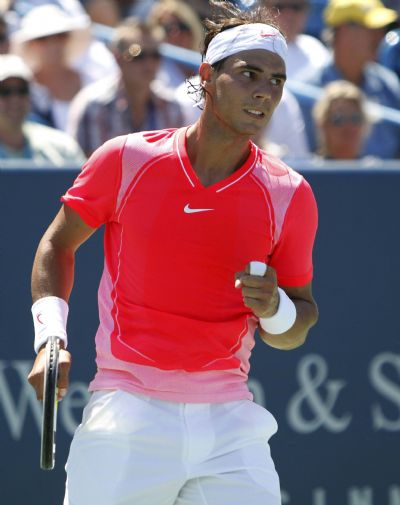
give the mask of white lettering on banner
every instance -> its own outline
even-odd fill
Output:
[[[384,373],[384,366],[393,368],[400,380],[400,354],[386,352],[375,356],[371,363],[369,372],[371,383],[375,388],[383,397],[392,402],[396,406],[399,413],[396,420],[390,419],[384,414],[383,409],[380,404],[372,404],[372,416],[373,426],[375,430],[400,431],[400,381],[396,384],[389,379]]]
[[[324,357],[314,354],[302,356],[297,367],[297,378],[301,388],[289,399],[287,407],[287,421],[290,428],[299,433],[308,434],[322,427],[333,433],[339,433],[347,429],[352,420],[352,415],[348,413],[340,415],[334,412],[340,393],[345,386],[345,382],[340,380],[328,380],[328,367]],[[21,438],[27,417],[32,416],[36,427],[39,433],[41,424],[41,404],[37,401],[34,391],[26,379],[32,365],[31,360],[18,360],[10,361],[0,360],[0,415],[4,416],[7,425],[13,439],[17,440]],[[371,427],[376,431],[400,432],[400,379],[400,354],[384,352],[375,356],[371,361],[368,371],[368,376],[372,386],[389,405],[382,405],[377,401],[371,405]],[[81,420],[81,412],[90,397],[86,383],[75,381],[70,384],[68,394],[59,405],[59,425],[71,436]],[[248,380],[249,389],[253,393],[255,402],[265,407],[266,402],[263,384],[260,380],[253,377]],[[400,505],[400,499],[398,499],[393,505]],[[387,411],[390,406],[398,410]],[[320,505],[325,505],[322,500]]]
[[[359,488],[353,487],[348,490],[348,501],[349,505],[373,505],[373,497],[372,488],[366,487],[361,489]]]
[[[343,492],[345,493],[342,499],[336,494],[335,495],[334,500],[330,500],[326,489],[319,487],[312,489],[311,492],[310,501],[304,502],[301,505],[384,505],[400,505],[400,486],[392,485],[387,490],[387,501],[382,501],[381,497],[374,496],[374,492],[372,488],[368,486],[361,488],[353,486]],[[293,501],[287,490],[281,489],[282,505],[300,505],[296,500],[294,496]]]
[[[7,380],[5,371],[8,366],[6,361],[0,361],[0,404],[4,413],[12,438],[16,440],[20,439],[22,435],[25,420],[27,415],[28,407],[31,409],[38,430],[40,430],[41,420],[41,406],[37,399],[34,391],[27,381],[27,376],[32,366],[32,361],[12,361],[11,366],[17,374],[21,387],[17,401],[14,402],[12,393]]]
[[[323,357],[315,354],[310,354],[301,358],[298,364],[297,371],[297,376],[301,388],[289,401],[287,411],[287,417],[289,425],[296,431],[300,433],[311,433],[323,426],[329,431],[336,433],[346,430],[350,423],[352,418],[351,414],[345,414],[340,417],[335,417],[333,413],[333,409],[340,393],[346,382],[339,380],[326,380],[328,376],[328,367]],[[313,415],[313,419],[307,419],[303,416],[302,405],[306,401]],[[323,399],[318,393],[318,388],[322,386],[326,381],[326,394]]]
[[[400,505],[400,487],[394,485],[389,488],[389,505]]]
[[[313,505],[327,505],[326,498],[326,490],[322,488],[317,488],[312,491],[312,500]]]
[[[20,440],[23,432],[24,426],[28,413],[29,408],[31,411],[38,431],[40,434],[41,427],[42,407],[41,403],[37,400],[34,390],[27,381],[27,377],[32,367],[32,361],[28,360],[17,360],[9,362],[0,360],[0,406],[3,412],[13,440]],[[87,402],[90,394],[87,390],[87,384],[80,382],[71,382],[67,395],[59,405],[59,423],[66,430],[68,434],[72,435],[81,419],[81,413],[82,409]],[[6,368],[15,372],[18,380],[21,386],[16,401],[14,401],[15,392],[15,388],[10,387],[11,379],[7,379]],[[73,412],[76,408],[78,419],[74,418]]]

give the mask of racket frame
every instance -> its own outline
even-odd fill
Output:
[[[52,470],[55,465],[56,433],[58,394],[58,365],[59,359],[60,339],[55,336],[51,336],[46,344],[46,357],[43,396],[43,406],[42,419],[41,440],[40,463],[41,470]]]

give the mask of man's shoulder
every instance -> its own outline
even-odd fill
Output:
[[[318,53],[322,53],[328,55],[330,50],[317,38],[307,34],[299,34],[296,39],[295,44],[304,51],[307,51],[310,57],[315,57],[315,54],[310,54],[309,51],[318,51]]]
[[[293,186],[293,184],[298,185],[303,180],[303,176],[277,156],[265,150],[260,150],[260,162],[257,166],[259,173],[266,176],[270,186],[277,186],[288,185]]]
[[[118,88],[119,76],[111,75],[89,84],[82,88],[73,99],[73,104],[78,104],[82,108],[89,108],[98,105],[105,105],[111,102],[116,98]]]
[[[34,121],[26,121],[23,126],[24,135],[31,141],[38,141],[42,143],[50,142],[51,143],[62,145],[66,143],[72,145],[77,145],[74,139],[70,135],[63,131]]]
[[[378,80],[385,85],[390,88],[395,90],[396,92],[400,91],[400,83],[397,74],[392,70],[377,62],[370,62],[365,68],[364,74],[366,79],[371,82]]]
[[[38,123],[31,121],[26,121],[23,126],[23,132],[33,152],[37,154],[41,153],[44,157],[59,164],[60,160],[60,155],[66,163],[72,161],[78,163],[85,161],[85,157],[79,145],[70,135],[63,131]]]
[[[184,128],[169,128],[167,129],[153,130],[137,132],[126,135],[126,140],[124,150],[124,155],[131,155],[137,157],[148,157],[153,156],[154,158],[166,155],[177,150],[177,136],[183,132]]]

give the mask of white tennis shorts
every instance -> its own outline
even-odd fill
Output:
[[[276,420],[266,409],[248,400],[214,404],[175,403],[119,391],[95,391],[84,411],[82,424],[78,427],[72,442],[66,467],[67,477],[64,505],[281,505],[279,479],[270,455],[268,440],[277,430]]]

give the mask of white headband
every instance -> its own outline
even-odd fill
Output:
[[[285,61],[287,50],[287,44],[282,34],[275,28],[267,24],[257,23],[251,24],[244,24],[222,31],[212,39],[207,49],[204,61],[211,65],[227,57],[242,51],[257,49],[262,49],[276,53]]]

